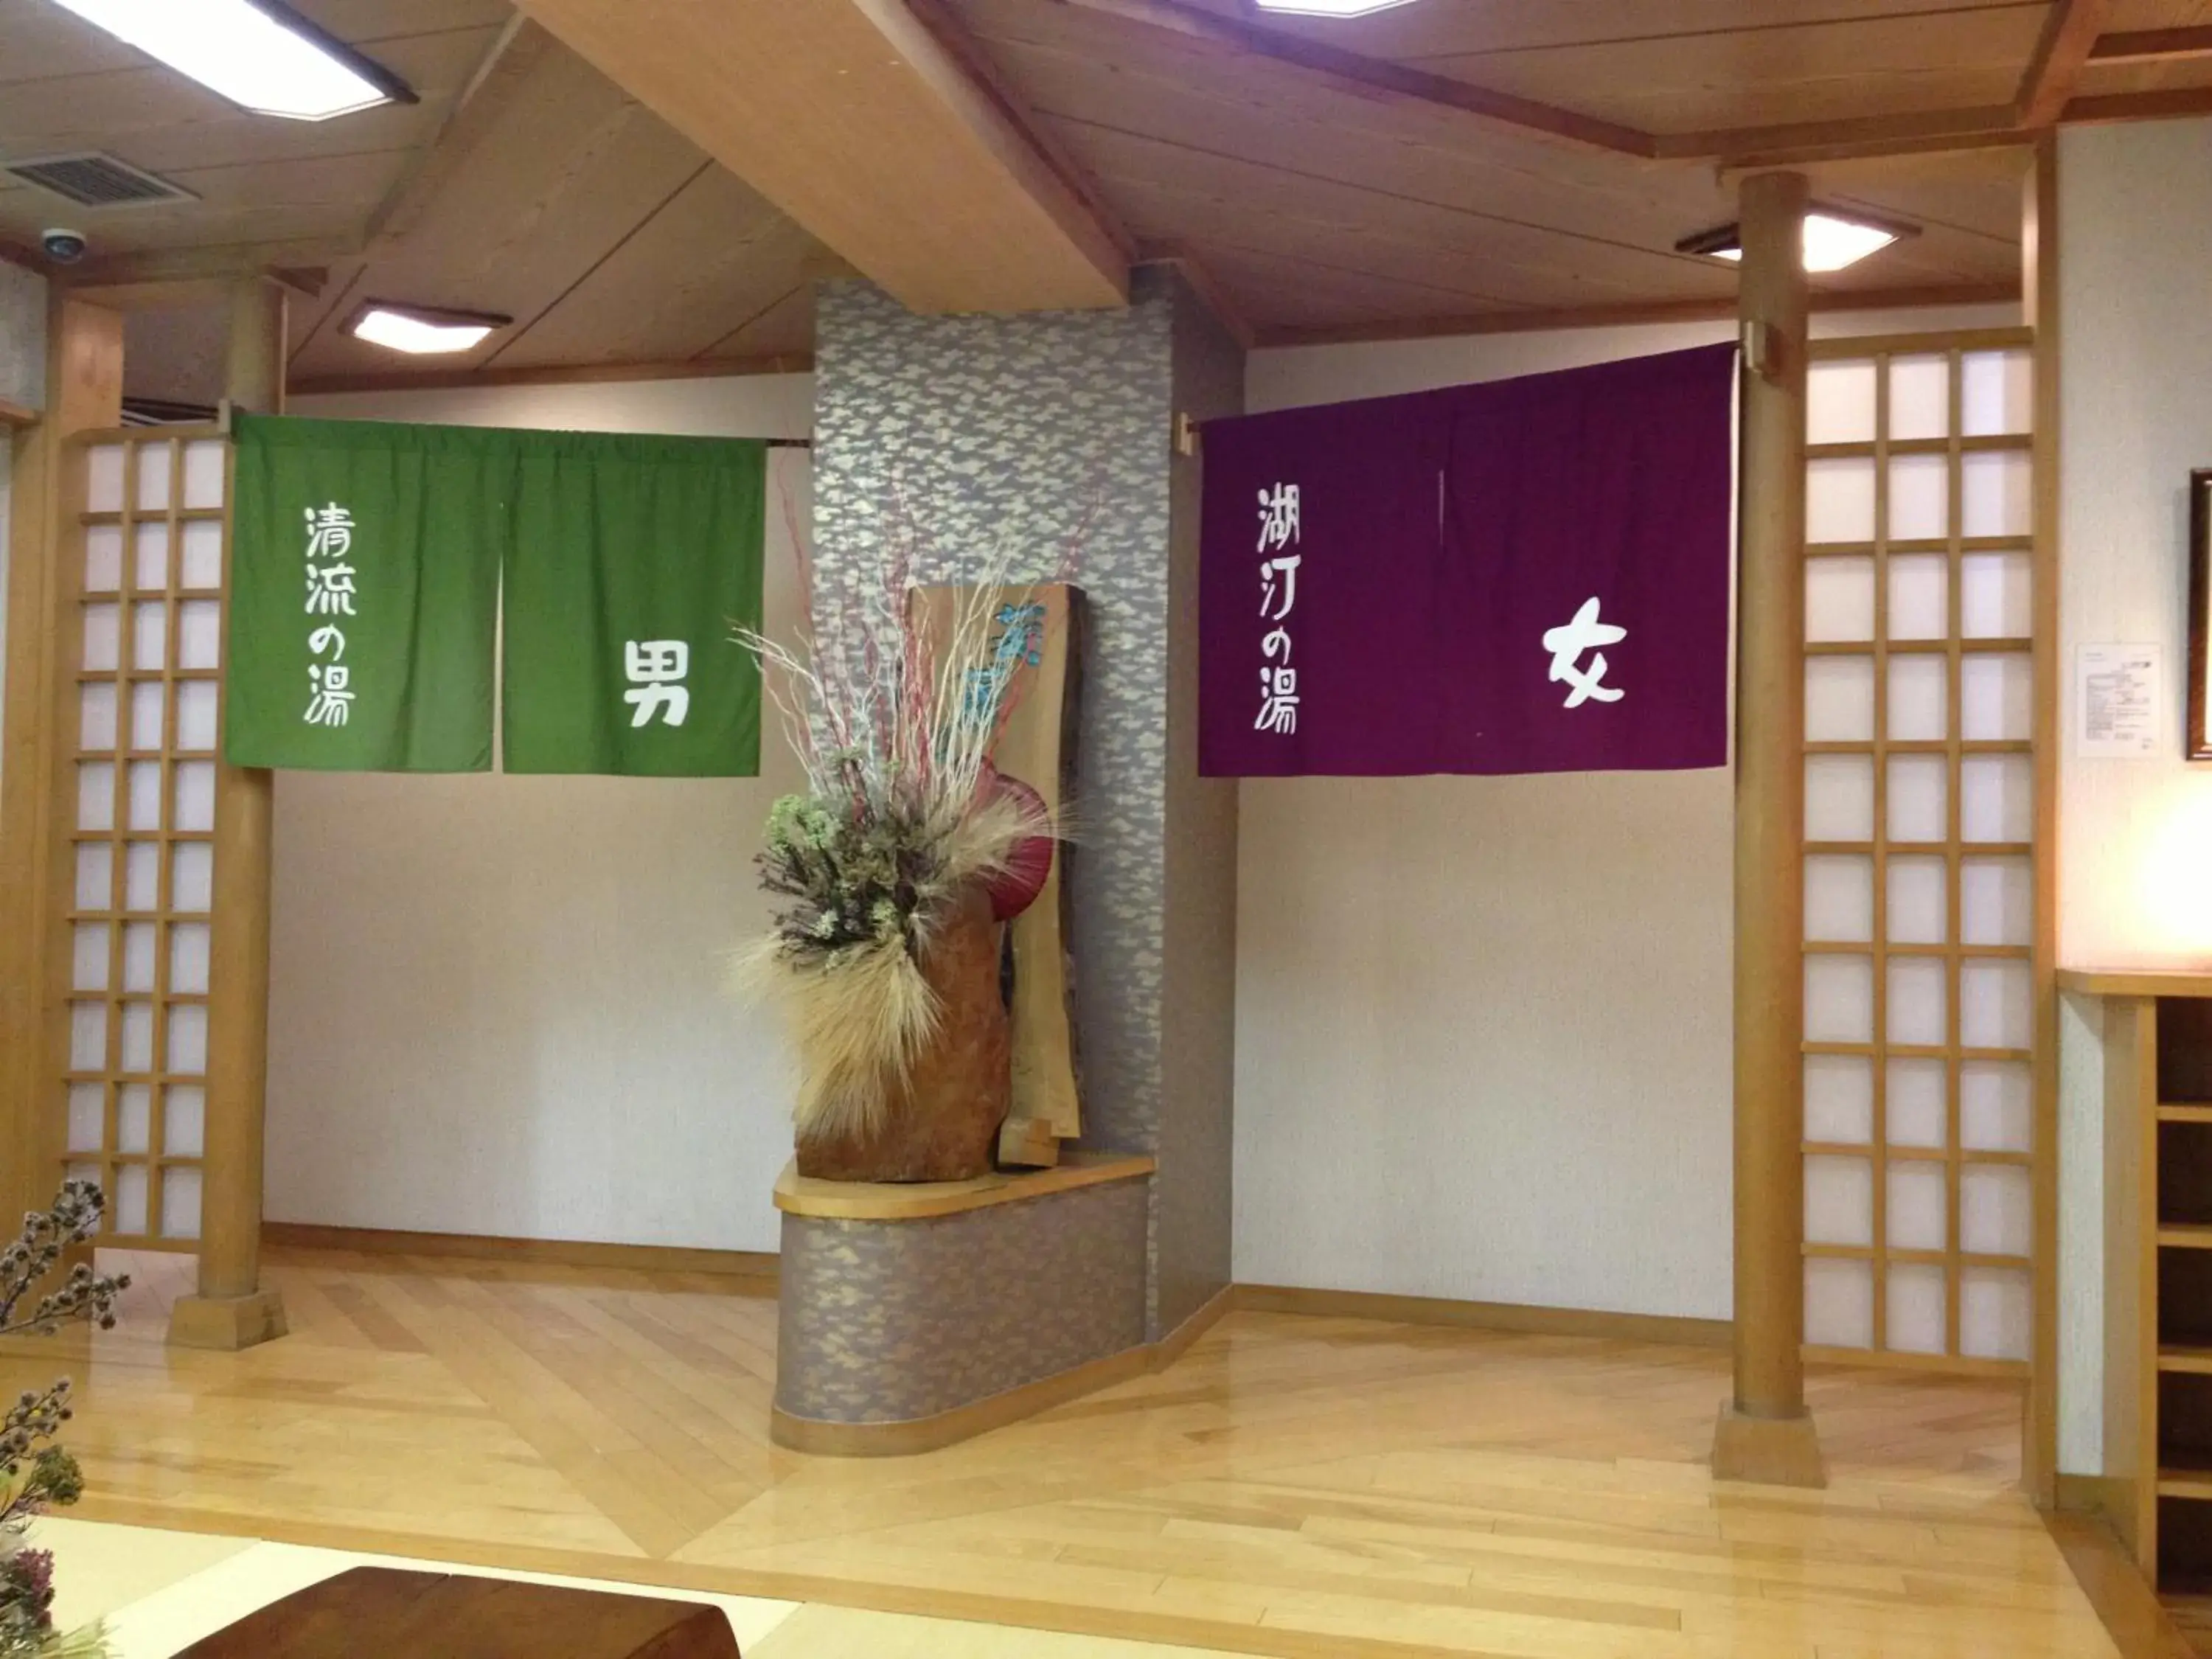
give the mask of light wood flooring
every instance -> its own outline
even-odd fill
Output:
[[[239,1356],[167,1351],[161,1335],[189,1263],[145,1256],[120,1328],[0,1346],[0,1386],[76,1375],[82,1406],[70,1437],[90,1481],[82,1517],[204,1531],[1304,1659],[1514,1655],[1533,1659],[2108,1659],[2115,1651],[2039,1518],[2015,1488],[2020,1401],[2008,1385],[1892,1373],[1819,1370],[1813,1397],[1834,1480],[1820,1494],[1713,1484],[1702,1463],[1728,1378],[1721,1351],[1236,1312],[1171,1368],[941,1453],[882,1462],[805,1459],[766,1443],[775,1306],[722,1279],[291,1250],[270,1255],[295,1334]]]

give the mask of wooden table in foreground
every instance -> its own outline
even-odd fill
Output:
[[[365,1567],[352,1569],[283,1599],[184,1650],[177,1659],[738,1659],[739,1650],[726,1615],[714,1606],[441,1572]]]

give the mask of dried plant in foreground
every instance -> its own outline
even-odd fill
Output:
[[[70,1416],[70,1382],[61,1378],[42,1393],[26,1390],[0,1417],[0,1659],[105,1659],[111,1650],[99,1626],[65,1634],[55,1630],[51,1613],[54,1593],[52,1553],[27,1547],[24,1536],[37,1515],[76,1503],[82,1490],[82,1477],[74,1457],[52,1442]],[[49,1211],[27,1213],[18,1237],[0,1253],[0,1336],[53,1334],[63,1323],[81,1319],[102,1329],[114,1326],[116,1304],[131,1282],[127,1275],[100,1276],[88,1263],[76,1263],[58,1289],[41,1295],[27,1315],[17,1311],[72,1247],[91,1242],[97,1234],[105,1200],[96,1183],[66,1182]]]

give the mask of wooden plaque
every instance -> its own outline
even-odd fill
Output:
[[[1012,924],[1012,1108],[1000,1139],[999,1160],[1008,1166],[1043,1167],[1058,1163],[1060,1142],[1080,1133],[1079,1091],[1072,1006],[1069,842],[1058,842],[1044,887]],[[991,754],[999,770],[1035,789],[1056,820],[1064,815],[1074,790],[1084,604],[1081,591],[1067,584],[1009,585],[988,591],[992,613],[986,652],[1010,653],[1016,664],[1011,713]],[[915,590],[914,602],[929,638],[942,650],[948,645],[960,605],[977,589],[935,586]],[[984,665],[960,665],[960,672]]]

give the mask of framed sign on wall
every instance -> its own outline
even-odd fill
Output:
[[[2212,639],[2212,468],[2192,470],[2189,483],[2190,594],[2185,757],[2192,761],[2212,761],[2212,696],[2208,696],[2208,673],[2212,673],[2212,651],[2207,648]]]

